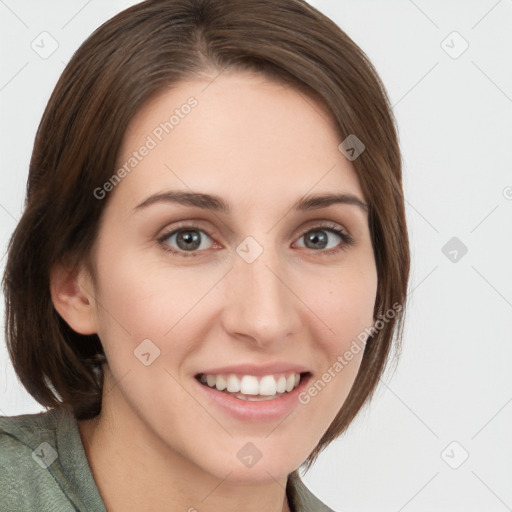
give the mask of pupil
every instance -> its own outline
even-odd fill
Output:
[[[200,238],[197,231],[181,231],[177,238],[177,242],[181,249],[186,250],[194,249],[200,246]]]
[[[324,231],[312,231],[306,238],[306,246],[310,248],[317,248],[319,247],[318,243],[320,240],[320,247],[323,248],[327,245],[327,238]],[[313,244],[311,247],[309,244],[311,241]]]

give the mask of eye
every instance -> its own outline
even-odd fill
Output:
[[[212,239],[204,230],[192,225],[186,225],[174,229],[161,236],[158,241],[164,250],[178,256],[189,257],[201,256],[201,252],[212,246]],[[354,244],[353,238],[346,232],[335,225],[320,225],[309,229],[299,237],[299,241],[303,239],[306,241],[302,246],[299,242],[297,246],[327,254],[335,253],[341,250],[345,250],[349,247]]]
[[[188,226],[176,229],[175,229],[159,238],[159,242],[166,251],[186,257],[191,256],[197,256],[196,253],[202,250],[208,249],[211,239],[205,231],[194,226]],[[176,250],[172,248],[176,246]]]
[[[305,239],[304,245],[298,245],[302,247],[315,250],[320,250],[327,253],[337,252],[339,250],[345,250],[355,242],[350,235],[343,230],[334,225],[323,225],[311,228],[300,236],[299,240]]]

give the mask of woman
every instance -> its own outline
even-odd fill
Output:
[[[30,167],[25,211],[11,239],[4,280],[7,342],[13,365],[23,385],[49,412],[0,418],[3,494],[6,510],[242,510],[291,511],[328,510],[302,483],[297,469],[308,469],[322,450],[342,433],[372,395],[386,363],[393,340],[400,341],[409,268],[409,256],[397,135],[385,90],[367,57],[334,23],[302,1],[149,0],[124,11],[96,30],[75,53],[52,94],[37,134]]]

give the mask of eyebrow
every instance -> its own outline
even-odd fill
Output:
[[[155,204],[162,203],[172,203],[200,208],[226,214],[230,214],[231,210],[229,203],[219,196],[204,193],[183,191],[168,191],[159,193],[150,196],[134,208],[134,213]],[[312,195],[308,195],[301,198],[291,206],[291,210],[301,212],[326,208],[334,204],[344,204],[357,206],[367,213],[368,209],[367,204],[353,194],[345,193],[328,193],[330,194]]]

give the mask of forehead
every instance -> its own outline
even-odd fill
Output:
[[[127,130],[118,158],[117,167],[130,169],[116,193],[130,198],[129,204],[143,199],[147,194],[162,191],[167,188],[191,189],[223,195],[230,203],[247,205],[254,200],[261,206],[266,202],[292,200],[309,192],[339,191],[356,194],[363,200],[361,189],[352,165],[337,148],[341,141],[331,116],[318,102],[293,88],[250,73],[228,73],[203,80],[182,82],[151,99],[133,118]]]

